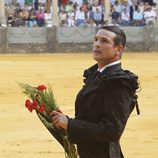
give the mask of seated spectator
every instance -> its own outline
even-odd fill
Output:
[[[101,25],[103,23],[102,16],[102,12],[98,10],[100,9],[96,8],[96,10],[93,14],[93,19],[96,25]]]
[[[89,19],[89,27],[95,27],[96,25],[93,19]]]
[[[65,7],[65,9],[66,13],[70,11],[70,10],[74,10],[73,5],[74,4],[70,1]]]
[[[121,15],[121,5],[117,2],[119,1],[116,1],[113,6],[114,10],[119,14],[119,18]]]
[[[28,25],[29,27],[33,27],[37,26],[37,18],[34,8],[32,11],[31,9],[28,20]]]
[[[46,27],[52,27],[52,15],[50,11],[51,10],[46,10],[45,13],[45,21]]]
[[[74,26],[75,22],[75,14],[73,10],[70,10],[67,14],[67,18],[69,28],[70,27]]]
[[[19,16],[22,20],[22,24],[23,26],[27,26],[28,23],[29,13],[26,9],[23,9],[19,11]]]
[[[144,13],[145,24],[149,26],[150,25],[154,26],[156,23],[156,16],[157,18],[155,11],[153,11],[151,6],[149,6]]]
[[[26,25],[23,21],[23,20],[20,16],[20,12],[15,12],[13,22],[13,27],[26,26]]]
[[[143,26],[144,23],[143,18],[143,14],[137,6],[136,9],[133,14],[133,20],[134,26]]]
[[[67,24],[67,15],[65,11],[65,10],[62,9],[60,13],[59,14],[60,26],[66,26]]]
[[[134,2],[130,7],[130,13],[129,11],[130,15],[130,22],[132,25],[134,21],[133,20],[133,15],[135,11],[136,11],[138,7],[136,3],[135,5]]]
[[[76,11],[75,19],[76,21],[76,26],[81,26],[85,25],[85,20],[86,22],[85,17],[85,13],[82,8],[81,6],[80,9]]]
[[[119,12],[115,11],[115,7],[113,5],[111,11],[112,23],[115,24],[119,24],[120,22],[119,21],[120,17]]]
[[[7,24],[10,28],[11,27],[13,26],[14,16],[13,14],[9,13],[8,14],[7,20]]]
[[[37,17],[37,23],[39,27],[41,27],[45,26],[45,19],[44,12],[41,8],[37,13],[36,15]]]
[[[124,10],[121,14],[121,25],[124,26],[129,26],[130,22],[130,17],[129,13],[126,9],[125,7]]]

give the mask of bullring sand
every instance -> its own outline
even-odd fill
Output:
[[[76,94],[81,87],[83,78],[82,77],[83,70],[96,62],[92,58],[90,53],[84,54],[61,54],[44,54],[22,55],[24,54],[16,55],[0,55],[0,111],[0,158],[64,158],[64,153],[62,148],[45,128],[39,120],[34,112],[32,113],[28,112],[24,106],[24,102],[26,98],[22,93],[16,82],[17,81],[28,83],[35,86],[42,84],[50,84],[53,88],[56,99],[62,111],[72,117],[74,116],[74,103]],[[133,111],[127,125],[121,140],[122,147],[125,157],[126,158],[158,158],[158,53],[125,53],[122,60],[124,70],[125,69],[129,69],[139,75],[139,79],[141,84],[141,92],[138,93],[139,97],[139,104],[141,111],[141,116],[136,115],[136,110]]]

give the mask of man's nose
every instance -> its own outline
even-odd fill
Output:
[[[94,44],[94,46],[98,48],[99,46],[100,48],[100,42],[98,41],[97,40]]]

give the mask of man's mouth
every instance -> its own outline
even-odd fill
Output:
[[[96,54],[100,54],[101,52],[102,51],[94,50],[93,53]]]

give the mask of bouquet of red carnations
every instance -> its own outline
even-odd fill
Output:
[[[32,86],[28,84],[18,83],[21,88],[22,88],[23,92],[23,93],[27,95],[29,99],[28,98],[25,102],[25,106],[31,113],[34,109],[42,122],[49,131],[63,147],[65,151],[65,157],[68,158],[77,158],[77,152],[75,146],[75,145],[70,142],[69,141],[65,131],[63,129],[59,129],[53,126],[52,121],[49,115],[50,112],[54,110],[59,111],[59,108],[56,103],[53,92],[50,86],[48,86],[48,88],[44,85],[40,85],[37,87],[32,87]]]

